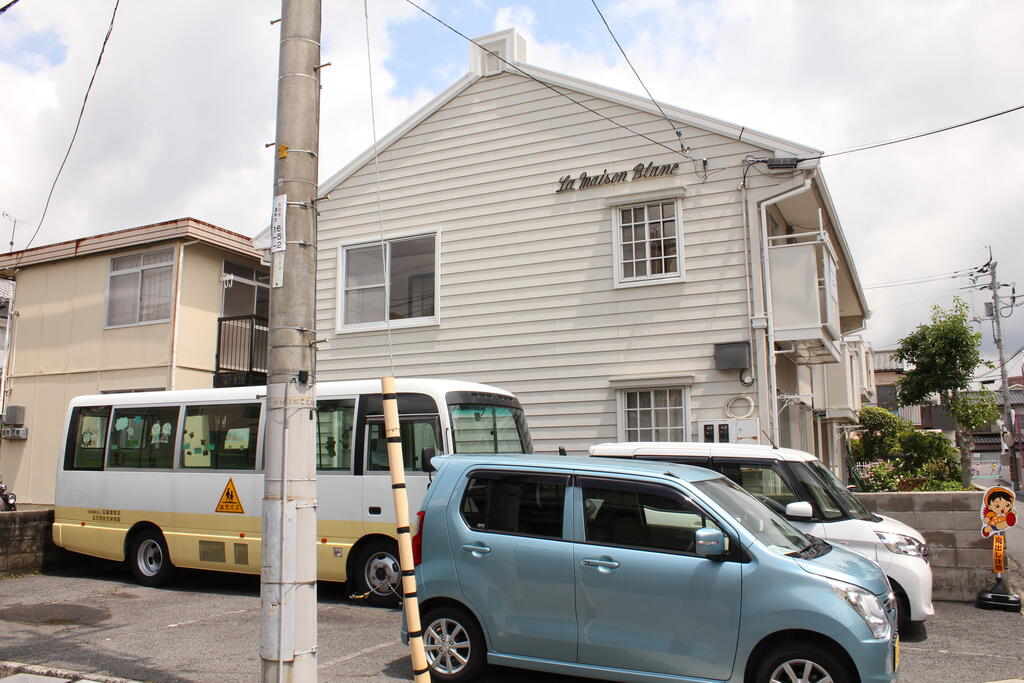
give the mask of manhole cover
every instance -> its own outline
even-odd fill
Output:
[[[39,604],[35,605],[21,605],[0,609],[0,620],[29,624],[48,625],[93,625],[109,619],[111,615],[108,611],[93,607],[71,604]]]

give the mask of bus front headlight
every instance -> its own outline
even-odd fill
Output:
[[[855,610],[869,628],[873,636],[878,639],[888,639],[891,635],[891,625],[886,615],[882,602],[874,595],[868,591],[848,583],[832,580],[828,580],[834,592]]]

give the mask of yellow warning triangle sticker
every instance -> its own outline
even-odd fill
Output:
[[[222,513],[235,513],[244,514],[244,510],[232,479],[229,480],[223,492],[215,509],[215,512]]]

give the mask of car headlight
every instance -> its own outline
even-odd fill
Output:
[[[896,554],[904,554],[913,556],[924,557],[928,555],[928,546],[917,539],[906,535],[889,532],[875,531],[876,535],[881,542],[892,552]]]
[[[878,639],[888,639],[891,635],[892,627],[886,615],[882,602],[874,595],[868,591],[854,585],[832,580],[828,580],[836,594],[848,604],[859,614],[871,631],[873,636]]]

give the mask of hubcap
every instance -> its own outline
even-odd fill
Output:
[[[833,679],[823,667],[812,661],[804,659],[793,659],[780,664],[771,675],[771,683],[832,683]]]
[[[155,541],[151,539],[146,539],[140,545],[137,552],[137,561],[138,567],[142,573],[148,576],[155,576],[160,570],[163,563],[163,554],[160,545]]]
[[[379,595],[388,595],[396,592],[400,576],[400,569],[397,559],[388,552],[380,552],[373,555],[366,564],[365,575],[367,585],[373,592]]]
[[[456,674],[464,669],[469,661],[471,653],[471,646],[468,634],[458,622],[445,618],[434,620],[427,628],[424,637],[424,644],[428,665],[438,673],[448,675]]]

